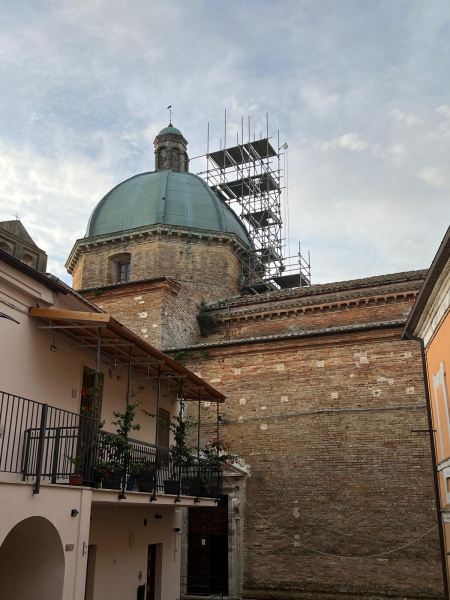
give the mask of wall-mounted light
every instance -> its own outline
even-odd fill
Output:
[[[162,515],[158,514],[155,514],[155,519],[162,519]]]
[[[117,375],[117,381],[121,381],[122,379],[123,378],[119,375]]]
[[[74,517],[78,516],[79,512],[77,509],[72,509],[71,512],[71,517]]]
[[[58,349],[55,344],[55,340],[52,341],[54,342],[50,345],[50,349],[52,352],[56,352]]]
[[[181,530],[181,528],[174,528],[174,532],[177,533],[179,533]]]

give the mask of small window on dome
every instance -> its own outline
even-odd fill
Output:
[[[130,278],[130,262],[119,262],[118,265],[118,282],[121,283],[128,282]]]

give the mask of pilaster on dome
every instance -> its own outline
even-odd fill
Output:
[[[171,121],[168,126],[162,129],[156,136],[154,141],[155,153],[155,170],[173,169],[184,172],[189,171],[189,158],[187,152],[187,147],[188,143],[179,129],[173,126]]]

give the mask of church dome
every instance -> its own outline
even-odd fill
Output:
[[[182,134],[180,130],[176,128],[170,123],[168,127],[163,128],[157,135],[157,137],[162,135],[171,134],[182,136]]]
[[[131,229],[159,224],[178,226],[190,229],[197,229],[236,234],[245,244],[250,245],[246,228],[231,208],[218,198],[204,180],[195,174],[169,169],[139,174],[121,183],[111,190],[97,205],[91,215],[86,232],[86,237],[110,234]]]

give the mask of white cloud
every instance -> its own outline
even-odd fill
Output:
[[[430,185],[436,188],[450,188],[450,173],[448,168],[440,167],[425,167],[420,170],[419,175],[421,179]]]
[[[407,114],[395,107],[389,114],[390,117],[401,123],[405,123],[407,126],[411,126],[420,123],[420,120],[416,117]]]
[[[301,90],[301,97],[311,111],[316,114],[320,118],[325,118],[336,109],[340,100],[340,95],[335,93],[328,93],[321,85],[311,84],[304,85]]]
[[[0,140],[0,220],[11,220],[17,211],[25,227],[38,246],[49,254],[49,267],[59,276],[69,280],[63,265],[75,240],[83,236],[89,214],[97,202],[113,187],[115,182],[112,174],[104,169],[101,160],[88,160],[84,157],[76,154],[68,154],[63,157],[47,158],[27,148],[15,149],[9,148],[4,141]]]
[[[350,132],[326,142],[317,142],[315,146],[323,150],[342,149],[348,150],[352,152],[362,152],[371,148],[370,144],[361,139],[361,137],[359,133]]]
[[[450,119],[450,105],[445,105],[441,106],[436,109],[436,113],[444,115],[446,118]]]
[[[64,275],[63,264],[77,236],[83,235],[93,205],[116,184],[137,173],[153,169],[153,138],[167,122],[167,105],[174,105],[174,122],[188,138],[190,156],[205,154],[207,129],[210,122],[210,150],[218,149],[223,133],[223,110],[227,109],[227,141],[235,141],[244,116],[244,134],[247,138],[247,115],[251,115],[251,133],[265,132],[265,113],[269,112],[270,134],[289,144],[291,232],[302,239],[302,247],[313,251],[313,282],[427,266],[450,219],[447,181],[444,166],[450,164],[450,82],[447,76],[450,39],[441,36],[446,17],[443,0],[431,11],[420,11],[406,3],[384,3],[326,2],[326,11],[321,3],[283,2],[208,3],[203,0],[170,0],[170,36],[165,25],[167,9],[159,4],[134,0],[132,11],[122,2],[73,0],[61,5],[45,0],[39,3],[12,3],[4,18],[0,46],[1,110],[0,167],[0,219],[11,219],[17,210],[29,232],[49,254],[50,269]],[[191,162],[192,172],[201,171],[202,159]],[[292,254],[298,249],[292,234]]]

